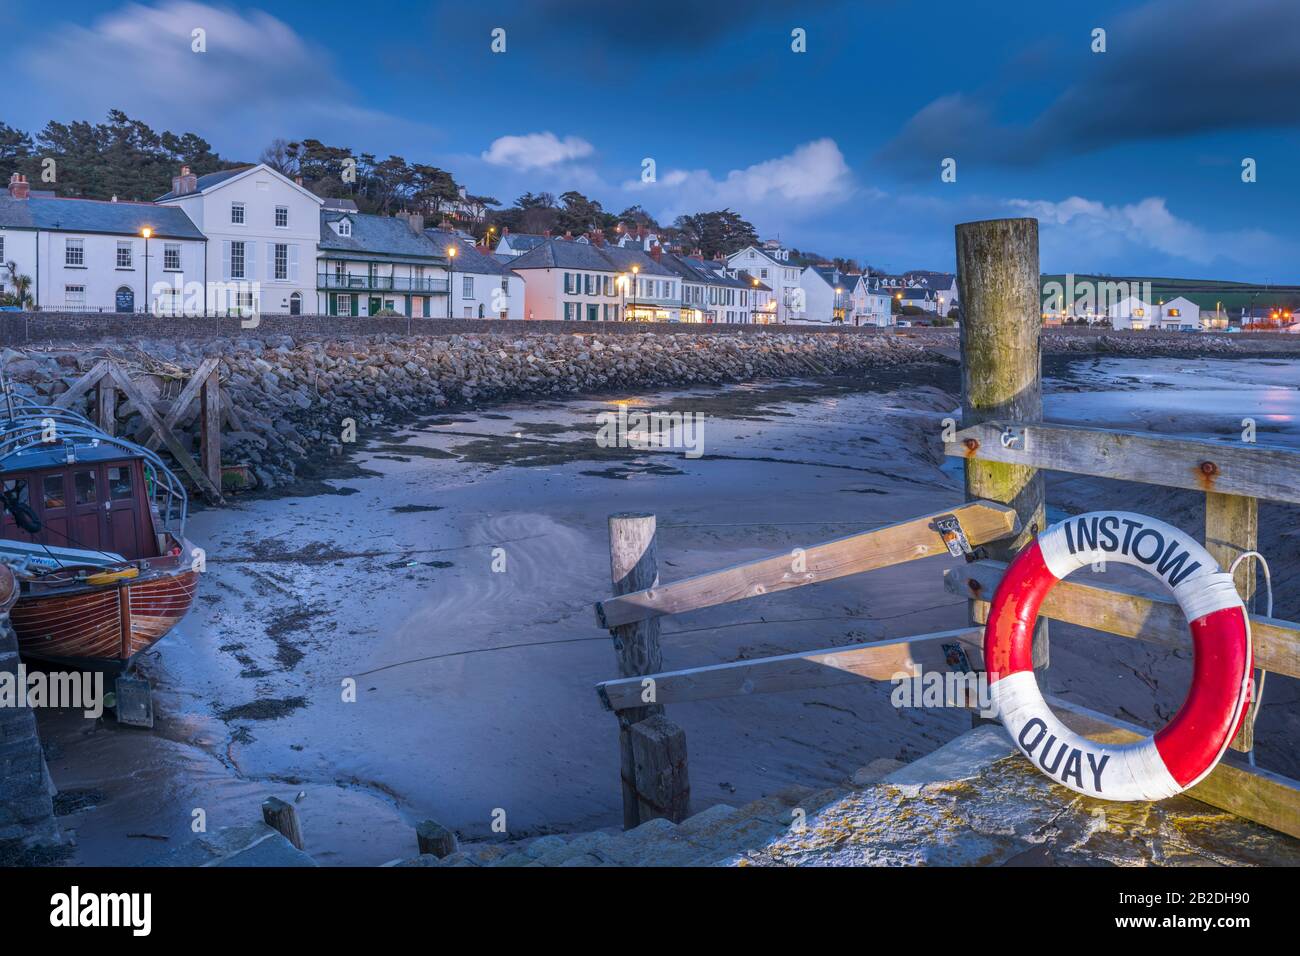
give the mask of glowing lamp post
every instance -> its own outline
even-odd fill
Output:
[[[453,309],[454,263],[458,250],[454,245],[448,245],[445,250],[448,258],[449,268],[448,311],[448,318],[453,318]]]
[[[144,255],[145,263],[145,296],[146,310],[151,311],[149,308],[150,296],[149,273],[149,241],[153,232],[152,227],[146,226],[142,228],[141,233],[145,243]]]

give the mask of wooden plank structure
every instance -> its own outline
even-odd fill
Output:
[[[1046,526],[1042,471],[1050,470],[1199,490],[1206,494],[1205,545],[1225,568],[1258,541],[1258,498],[1300,504],[1300,455],[1293,450],[1042,423],[1036,221],[1010,220],[957,226],[958,278],[964,310],[962,336],[964,428],[945,441],[945,452],[965,460],[967,504],[935,514],[659,586],[652,516],[613,516],[610,521],[614,596],[595,604],[597,622],[614,636],[621,676],[596,686],[601,703],[620,720],[625,826],[656,816],[683,815],[689,795],[684,734],[662,715],[664,705],[939,673],[982,671],[982,627],[974,626],[928,634],[674,671],[663,671],[657,630],[660,618],[834,579],[950,551],[954,536],[938,527],[946,519],[957,518],[968,562],[945,571],[945,588],[969,599],[973,624],[981,625],[1008,561]],[[1174,647],[1191,644],[1180,606],[1168,598],[1119,587],[1066,581],[1057,585],[1043,602],[1034,648],[1035,669],[1042,682],[1047,658],[1046,618],[1126,637]],[[1245,763],[1230,752],[1189,795],[1208,804],[1300,839],[1300,782]],[[1256,667],[1300,678],[1300,624],[1251,613]],[[1048,696],[1055,710],[1074,730],[1099,741],[1125,744],[1149,731]],[[1255,594],[1255,568],[1246,559],[1234,576],[1249,610]],[[1250,751],[1253,741],[1253,708],[1233,747]]]
[[[218,372],[219,359],[210,357],[203,361],[188,381],[166,415],[161,419],[150,402],[121,366],[109,359],[101,359],[66,391],[53,400],[55,406],[71,409],[94,390],[93,414],[96,425],[115,435],[117,392],[121,391],[139,412],[152,433],[143,444],[153,452],[163,445],[210,503],[225,503],[221,491],[221,425],[223,405],[228,415],[233,413],[221,394]],[[196,463],[174,430],[196,399],[200,404],[200,465]]]

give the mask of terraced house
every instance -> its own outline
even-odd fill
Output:
[[[316,297],[312,278],[319,232],[319,215],[323,200],[301,185],[263,163],[197,177],[185,166],[173,180],[173,190],[155,200],[159,206],[182,211],[207,241],[206,280],[227,286],[218,292],[217,311],[235,311],[238,297],[256,296],[255,308],[260,314],[300,314],[311,311]],[[256,283],[256,292],[247,292],[244,285]]]
[[[445,246],[440,246],[426,234],[422,215],[391,217],[360,213],[337,203],[328,202],[319,214],[318,251],[316,262],[316,311],[322,314],[352,316],[399,315],[418,317],[448,317],[449,257]]]
[[[531,319],[563,319],[573,321],[619,321],[623,319],[644,321],[677,322],[681,316],[680,279],[650,254],[636,248],[619,248],[591,241],[547,238],[527,252],[508,261],[509,268],[523,278],[525,286],[525,317]]]
[[[177,288],[205,281],[207,239],[183,210],[146,203],[60,198],[51,192],[32,190],[24,177],[14,173],[5,194],[0,194],[0,289],[13,295],[21,286],[35,308],[51,311],[138,312],[151,308],[161,298],[169,301]]]

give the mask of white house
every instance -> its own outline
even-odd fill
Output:
[[[15,277],[31,279],[29,294],[38,309],[60,311],[149,312],[160,300],[169,308],[175,307],[176,297],[184,296],[187,283],[205,283],[205,237],[182,210],[146,203],[60,198],[44,192],[33,193],[24,177],[15,173],[0,200],[0,278],[6,291],[13,291]],[[195,308],[203,308],[202,288],[195,295]]]
[[[664,252],[660,260],[662,264],[677,274],[681,280],[681,321],[686,322],[740,324],[748,324],[755,321],[754,297],[759,294],[752,281],[727,270],[722,262],[707,262],[698,256],[682,256]]]
[[[681,319],[680,279],[652,256],[635,248],[620,248],[588,242],[548,238],[531,250],[509,261],[509,268],[523,278],[525,287],[525,317],[531,319],[555,319],[593,321],[629,320],[675,322]]]
[[[315,271],[322,199],[263,163],[197,177],[185,166],[174,180],[172,190],[155,201],[161,205],[182,210],[207,239],[207,272],[209,281],[255,283],[258,290],[257,310],[264,314],[301,314],[318,298]],[[236,302],[226,302],[223,307],[233,309]]]
[[[746,271],[769,287],[776,301],[776,320],[781,323],[801,323],[807,315],[806,294],[800,284],[802,268],[789,260],[789,250],[767,243],[762,248],[747,246],[729,256],[727,262],[729,269]]]
[[[530,251],[551,238],[549,234],[545,235],[520,233],[512,233],[508,227],[503,227],[501,237],[494,251],[499,256],[515,257]]]
[[[425,234],[437,250],[456,249],[455,254],[447,257],[450,270],[451,296],[451,314],[458,318],[481,318],[522,319],[525,315],[525,284],[523,278],[491,253],[457,232],[444,230],[426,230]]]
[[[856,326],[888,327],[894,324],[893,319],[890,293],[873,287],[867,275],[858,276],[851,294],[851,321]]]
[[[1155,327],[1156,309],[1149,303],[1139,297],[1130,295],[1108,305],[1107,314],[1114,330],[1140,330]]]
[[[852,312],[852,300],[854,288],[858,285],[860,276],[843,272],[834,266],[809,266],[801,272],[800,282],[805,294],[806,314],[804,321],[818,324],[843,323]]]
[[[445,249],[426,234],[422,215],[382,216],[330,209],[318,212],[318,258],[315,268],[313,298],[318,314],[364,316],[383,314],[419,317],[449,317],[448,295],[448,257]]]
[[[1159,328],[1169,330],[1182,330],[1187,331],[1201,328],[1201,313],[1200,306],[1183,296],[1179,296],[1158,306],[1159,316]]]

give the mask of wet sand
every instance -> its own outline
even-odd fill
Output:
[[[196,809],[205,811],[208,830],[256,820],[265,795],[297,799],[309,851],[325,864],[375,864],[413,853],[415,821],[431,817],[469,837],[488,837],[494,811],[504,810],[511,836],[616,825],[621,820],[615,720],[600,708],[592,685],[617,674],[609,637],[596,626],[591,604],[609,591],[606,515],[633,509],[657,514],[661,578],[667,581],[932,511],[961,501],[960,482],[940,458],[940,422],[955,406],[956,368],[933,365],[869,381],[794,382],[625,396],[640,407],[705,412],[704,456],[598,448],[596,414],[616,408],[611,397],[511,404],[447,415],[369,439],[348,478],[328,481],[335,494],[255,500],[193,516],[189,535],[209,553],[199,601],[187,619],[142,662],[154,684],[158,726],[147,732],[62,714],[41,715],[53,775],[72,811],[61,822],[77,834],[76,864],[161,862],[190,836]],[[913,760],[970,727],[966,712],[896,711],[887,685],[867,684],[674,706],[670,713],[687,731],[695,808],[749,801],[789,784],[832,785],[878,756]],[[680,668],[937,630],[965,623],[965,602],[943,591],[942,571],[951,561],[939,558],[667,619],[662,630],[665,667]],[[1054,627],[1052,689],[1082,703],[1151,725],[1182,699],[1190,669],[1178,652]],[[1260,764],[1294,775],[1297,708],[1293,681],[1273,678],[1261,725]],[[1122,379],[1148,363],[1112,359],[1121,367],[1089,372],[1090,392],[1072,392],[1071,365],[1052,365],[1047,417],[1087,414],[1087,396],[1151,389]],[[1052,480],[1048,499],[1070,511],[1116,505],[1101,482]],[[1169,493],[1125,484],[1124,506],[1158,515],[1174,505]],[[1124,401],[1107,399],[1105,423],[1134,427]],[[1282,574],[1295,575],[1293,536]],[[348,679],[355,680],[356,702],[344,701]]]

